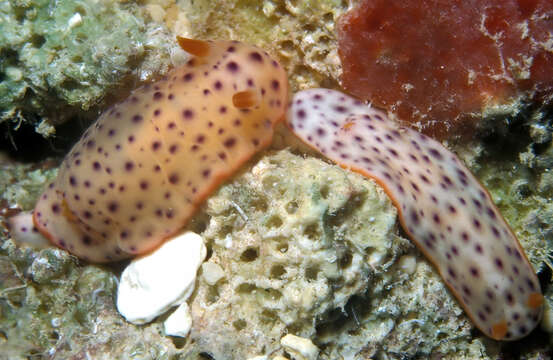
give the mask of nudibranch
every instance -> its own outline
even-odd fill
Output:
[[[325,89],[312,89],[296,93],[290,105],[287,116],[288,127],[304,142],[341,166],[373,179],[385,190],[398,210],[400,222],[406,233],[433,264],[476,326],[488,336],[497,340],[514,340],[526,336],[540,322],[543,301],[539,281],[520,244],[485,189],[457,157],[438,142],[409,128],[402,127],[389,119],[385,113],[337,91]]]
[[[287,75],[281,65],[260,48],[234,41],[203,41],[177,37],[180,46],[192,56],[186,64],[172,71],[162,81],[136,89],[125,101],[106,110],[83,135],[61,164],[57,178],[49,185],[36,204],[33,214],[35,227],[53,243],[86,260],[94,262],[109,262],[149,252],[183,227],[206,197],[256,153],[271,143],[275,124],[284,118],[288,97]]]

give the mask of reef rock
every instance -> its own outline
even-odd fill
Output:
[[[369,279],[388,268],[396,257],[396,210],[380,188],[373,182],[313,158],[304,159],[285,151],[264,158],[250,171],[223,188],[207,202],[207,213],[211,218],[203,235],[211,255],[201,268],[196,291],[190,305],[193,325],[189,335],[197,350],[207,352],[215,359],[241,359],[273,353],[281,348],[279,340],[288,333],[312,340],[319,337],[317,326],[318,319],[333,317],[342,311],[352,296],[363,294],[371,285]],[[214,283],[211,268],[222,268],[224,275]]]
[[[553,87],[553,2],[545,0],[526,1],[514,0],[497,1],[473,0],[460,2],[431,0],[391,2],[384,0],[365,0],[339,20],[339,53],[343,68],[343,86],[353,94],[385,108],[429,135],[438,137],[469,132],[483,115],[514,114],[519,112],[524,102],[530,100],[549,101]]]

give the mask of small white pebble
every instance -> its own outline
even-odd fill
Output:
[[[228,234],[225,236],[224,243],[225,248],[230,249],[232,247],[233,241],[232,236],[229,234]]]
[[[281,338],[280,343],[291,356],[296,360],[315,360],[318,358],[319,350],[312,342],[310,339],[300,337],[290,334],[289,334]]]
[[[369,255],[369,257],[368,262],[370,266],[375,267],[380,265],[384,262],[385,258],[385,254],[382,252],[377,250],[373,252]]]
[[[80,25],[82,22],[82,16],[77,11],[68,21],[68,29],[72,29],[73,28]]]
[[[279,355],[276,356],[272,358],[274,359],[271,360],[291,360],[286,357]]]
[[[219,280],[225,276],[224,270],[217,264],[215,263],[207,262],[203,264],[202,265],[202,275],[204,280],[210,285],[215,285]]]
[[[184,302],[168,317],[164,323],[164,330],[166,335],[181,337],[186,337],[191,329],[192,323],[192,319],[189,308],[188,304]]]
[[[414,273],[416,269],[417,262],[415,257],[411,255],[403,255],[399,260],[398,264],[400,269],[404,272],[410,275]]]
[[[61,319],[57,317],[51,319],[51,326],[55,328],[59,327],[61,324]]]
[[[256,356],[252,358],[247,359],[249,360],[268,360],[268,357],[265,355],[259,355],[261,356]]]
[[[122,273],[117,298],[117,308],[120,313],[128,321],[135,324],[143,324],[149,322],[173,306],[183,303],[193,291],[197,270],[205,258],[206,250],[202,237],[192,232],[187,232],[166,242],[155,251],[132,261]]]

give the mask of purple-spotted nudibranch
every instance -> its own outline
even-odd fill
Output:
[[[283,68],[263,50],[237,41],[201,41],[177,37],[180,46],[193,56],[185,65],[171,72],[162,81],[136,89],[125,101],[106,110],[84,134],[61,164],[56,180],[48,186],[36,205],[33,214],[35,227],[53,243],[86,260],[96,262],[108,262],[130,257],[151,251],[183,227],[206,197],[253,155],[271,143],[275,124],[284,117],[288,94],[287,76]],[[11,224],[16,234],[25,227],[24,220],[16,218]]]
[[[322,89],[312,89],[297,93],[292,100],[287,116],[289,128],[306,143],[343,167],[372,178],[383,188],[397,208],[401,224],[407,234],[435,266],[447,285],[478,328],[495,340],[514,340],[525,336],[539,323],[543,309],[543,298],[537,277],[517,239],[496,207],[487,191],[456,156],[436,141],[411,129],[400,126],[388,118],[386,114],[337,91]]]

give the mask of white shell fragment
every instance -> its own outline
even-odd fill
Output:
[[[224,270],[217,264],[215,263],[207,262],[202,265],[202,275],[207,284],[212,286],[214,285],[221,279],[225,276]]]
[[[286,350],[296,360],[315,360],[318,358],[319,350],[312,342],[310,339],[300,337],[290,334],[288,334],[281,339],[280,343]]]
[[[184,302],[168,317],[164,323],[165,334],[170,336],[185,337],[187,336],[191,328],[192,324],[192,319],[189,308],[188,304]]]
[[[135,324],[143,324],[149,322],[173,306],[183,303],[193,291],[197,271],[206,256],[206,249],[202,239],[199,235],[192,232],[187,232],[175,238],[167,241],[160,248],[145,256],[133,260],[123,272],[118,290],[117,303],[118,312],[128,321]]]

